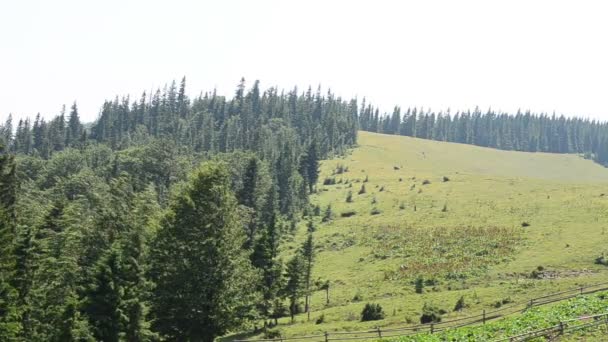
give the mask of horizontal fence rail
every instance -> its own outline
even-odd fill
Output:
[[[322,334],[302,336],[284,337],[269,339],[251,339],[235,340],[235,342],[263,342],[306,341],[317,342],[367,340],[413,335],[420,333],[432,333],[479,324],[484,324],[488,321],[504,318],[514,314],[522,312],[530,308],[570,299],[583,294],[589,294],[601,291],[608,290],[608,282],[604,282],[554,293],[530,299],[529,301],[520,303],[513,303],[491,311],[484,310],[481,314],[439,322],[384,329],[378,328],[367,330],[358,331],[326,332]],[[538,330],[497,341],[525,341],[535,337],[548,336],[557,332],[562,334],[566,331],[588,327],[589,323],[574,325],[575,322],[580,322],[582,318],[562,322],[557,326]],[[584,317],[589,318],[604,317],[608,325],[608,313],[600,315]],[[592,324],[598,325],[604,322],[595,320]],[[537,336],[533,334],[542,334]]]
[[[520,334],[496,340],[495,342],[527,341],[534,338],[543,337],[552,338],[563,335],[567,333],[599,326],[605,324],[608,328],[608,313],[601,314],[590,316],[585,316],[570,320],[560,321],[557,325]]]

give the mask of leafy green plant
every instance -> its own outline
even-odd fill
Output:
[[[384,319],[385,315],[385,314],[382,308],[379,304],[369,303],[367,303],[364,308],[361,314],[361,321],[365,321],[380,320]]]

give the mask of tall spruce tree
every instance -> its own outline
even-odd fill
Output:
[[[16,264],[15,254],[16,222],[16,192],[17,188],[16,167],[13,156],[8,153],[0,142],[0,340],[12,341],[17,338],[21,331],[21,327],[19,323],[19,311],[16,305],[18,297],[18,293],[14,287],[15,283],[14,279]]]
[[[188,184],[173,201],[152,246],[152,263],[151,276],[156,285],[152,299],[152,308],[155,319],[153,326],[165,337],[172,340],[211,342],[217,337],[238,326],[252,315],[254,293],[250,288],[257,280],[246,251],[242,249],[245,236],[236,213],[236,200],[230,188],[230,179],[226,166],[216,162],[207,162],[193,173]]]

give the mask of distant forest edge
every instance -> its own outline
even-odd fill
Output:
[[[260,151],[270,135],[285,134],[294,137],[293,142],[303,147],[314,141],[320,158],[332,153],[342,153],[344,149],[356,143],[356,130],[361,129],[366,131],[475,145],[500,149],[531,152],[578,153],[603,165],[608,165],[608,123],[594,120],[519,111],[511,114],[490,110],[483,112],[478,108],[453,114],[449,112],[436,112],[415,108],[402,109],[395,106],[393,113],[383,113],[364,99],[359,106],[357,99],[344,100],[329,91],[322,95],[320,87],[314,92],[310,87],[304,92],[299,93],[297,87],[286,92],[272,87],[262,92],[258,80],[247,92],[243,78],[238,85],[234,96],[230,99],[213,91],[202,93],[191,101],[185,93],[185,77],[178,86],[175,81],[152,94],[144,92],[139,100],[132,100],[127,96],[104,102],[98,119],[86,130],[80,121],[77,106],[73,105],[68,115],[65,110],[48,122],[38,115],[33,123],[28,119],[19,121],[14,132],[11,116],[0,127],[0,137],[12,152],[37,155],[46,159],[54,152],[70,147],[82,146],[93,141],[107,143],[116,151],[146,142],[151,138],[166,138],[195,152],[230,152],[236,150],[249,150]]]
[[[567,118],[563,116],[540,114],[518,111],[515,115],[489,110],[483,114],[478,108],[472,111],[458,112],[452,116],[449,112],[433,112],[409,108],[402,115],[400,107],[395,107],[392,114],[380,114],[378,110],[363,103],[359,115],[360,129],[372,132],[401,135],[433,140],[453,142],[507,150],[532,152],[569,153],[583,154],[585,158],[593,160],[605,166],[608,164],[608,123],[599,121],[579,118]]]

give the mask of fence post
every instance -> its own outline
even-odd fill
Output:
[[[433,334],[434,332],[434,323],[431,323],[430,328],[430,333]]]
[[[583,292],[584,287],[581,287],[580,289],[580,293],[582,296]]]
[[[486,311],[484,308],[483,313],[483,324],[485,324],[486,320]]]
[[[563,335],[564,333],[564,323],[561,321],[560,320],[559,327],[560,335]]]
[[[324,333],[325,337],[325,342],[328,342],[328,339],[329,335],[327,331]]]
[[[376,327],[379,339],[380,338],[382,338],[381,331],[379,327]]]

